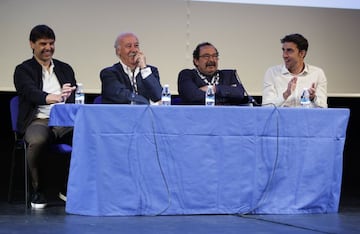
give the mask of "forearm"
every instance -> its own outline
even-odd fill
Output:
[[[240,101],[244,98],[244,94],[245,92],[243,86],[240,84],[239,84],[235,86],[227,85],[217,85],[216,88],[216,96],[224,98],[227,98],[236,99]]]

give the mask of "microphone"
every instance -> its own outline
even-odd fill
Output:
[[[235,75],[238,81],[242,86],[243,87],[245,96],[248,98],[247,104],[255,106],[260,106],[260,104],[258,104],[256,100],[250,95],[248,93],[245,88],[245,87],[242,82],[239,76],[238,75],[236,70],[234,70]]]

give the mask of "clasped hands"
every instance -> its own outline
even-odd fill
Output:
[[[76,86],[71,86],[71,84],[70,83],[66,83],[62,86],[61,93],[62,94],[54,94],[52,93],[47,95],[46,98],[46,103],[48,104],[52,104],[57,103],[66,102],[67,99],[71,94],[75,89],[76,91]]]
[[[284,99],[286,100],[294,91],[296,89],[297,81],[298,78],[296,77],[294,77],[289,81],[287,89],[283,94]],[[310,100],[313,101],[315,99],[316,95],[316,84],[314,83],[312,83],[311,87],[308,89],[309,93]]]

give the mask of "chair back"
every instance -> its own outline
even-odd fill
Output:
[[[19,108],[19,97],[17,96],[15,96],[11,98],[10,103],[10,110],[11,120],[12,130],[15,132],[17,132],[18,129],[17,128],[18,110]]]
[[[18,134],[17,123],[18,118],[19,102],[19,98],[18,96],[14,96],[10,101],[10,109],[11,121],[12,129],[15,134],[16,139],[20,140],[20,138],[18,138]],[[71,153],[72,151],[72,146],[71,146],[67,144],[52,144],[51,146],[51,150],[55,152],[66,153]]]
[[[102,96],[100,95],[98,96],[94,99],[93,104],[102,104]]]

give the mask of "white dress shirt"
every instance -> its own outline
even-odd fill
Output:
[[[52,61],[49,70],[47,70],[44,66],[42,70],[43,87],[43,91],[50,94],[61,94],[61,86],[54,71],[54,65]],[[49,104],[51,105],[39,105],[38,109],[37,118],[49,118],[51,109],[54,104]]]
[[[301,96],[304,88],[311,88],[312,84],[315,83],[316,89],[316,96],[311,103],[311,107],[320,107],[327,108],[327,80],[325,75],[322,69],[305,63],[305,68],[300,74],[294,75],[290,73],[284,65],[279,65],[269,68],[266,72],[264,77],[264,81],[262,101],[262,106],[270,105],[274,105],[280,107],[297,107],[301,106],[300,101]],[[296,88],[289,97],[285,100],[282,94],[286,91],[289,81],[294,77],[298,77],[297,82]]]

